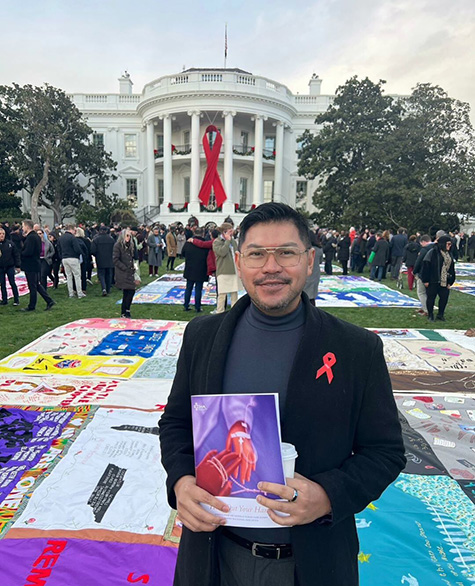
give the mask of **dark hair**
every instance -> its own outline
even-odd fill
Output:
[[[301,214],[286,204],[273,202],[269,202],[260,205],[245,216],[240,226],[239,250],[245,240],[247,232],[252,226],[262,223],[266,224],[271,223],[279,223],[290,222],[297,228],[300,238],[306,248],[310,248],[311,244],[309,236],[309,229],[307,221]]]
[[[211,231],[211,235],[213,239],[215,239],[219,237],[220,233],[218,229],[214,229]]]
[[[412,235],[409,237],[409,241],[415,241],[417,237],[415,236],[417,235]]]
[[[431,242],[431,238],[430,235],[426,234],[425,234],[421,236],[420,241],[423,242]]]
[[[202,237],[204,234],[204,228],[202,227],[197,227],[195,230],[194,234],[199,237]]]

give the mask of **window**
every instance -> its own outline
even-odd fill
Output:
[[[136,179],[126,179],[126,194],[127,200],[130,204],[135,206],[137,204],[138,186],[138,180]]]
[[[240,177],[240,198],[239,203],[240,207],[245,208],[247,204],[248,183],[248,179],[244,177]]]
[[[297,181],[296,184],[296,202],[298,203],[306,200],[307,194],[307,182],[305,181]]]
[[[158,179],[158,201],[159,205],[163,203],[164,201],[164,180],[162,179]]]
[[[263,154],[268,157],[272,157],[274,155],[275,149],[275,136],[266,136],[265,138],[264,149]]]
[[[157,156],[159,157],[163,157],[164,149],[163,150],[164,139],[163,134],[157,134],[156,137],[156,144]]]
[[[246,131],[241,131],[241,144],[243,148],[244,151],[247,151],[248,145],[249,133]]]
[[[93,145],[97,147],[104,148],[104,134],[102,133],[98,133],[94,132],[93,135]]]
[[[127,158],[137,158],[137,136],[134,134],[125,134],[124,138],[125,156]]]
[[[185,202],[189,202],[190,200],[190,177],[184,177],[184,200]]]
[[[264,191],[263,195],[264,203],[271,202],[273,201],[274,195],[274,181],[270,180],[265,180],[264,183]]]
[[[190,148],[190,130],[189,132],[188,130],[183,132],[183,136],[184,150],[189,150]]]

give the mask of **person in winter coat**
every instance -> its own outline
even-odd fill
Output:
[[[51,232],[47,235],[49,240],[53,246],[54,252],[52,259],[52,263],[50,267],[49,278],[52,280],[54,288],[57,289],[59,285],[59,274],[61,265],[61,261],[57,234],[55,232]]]
[[[89,269],[89,265],[92,263],[90,251],[90,241],[85,236],[84,230],[80,226],[76,230],[76,238],[78,239],[81,250],[80,265],[81,283],[81,287],[83,295],[87,294],[86,293],[87,285],[87,277]]]
[[[199,227],[195,231],[194,237],[187,242],[183,248],[182,252],[185,258],[185,263],[184,276],[186,280],[186,286],[184,304],[184,310],[188,312],[193,288],[195,289],[195,312],[201,312],[201,303],[203,283],[208,280],[207,260],[211,246],[202,246],[209,243],[203,240],[204,232],[203,228]]]
[[[377,281],[381,282],[383,275],[389,256],[389,243],[383,236],[383,234],[380,230],[376,235],[377,240],[372,252],[375,254],[372,260],[370,278]]]
[[[7,305],[8,301],[6,285],[6,278],[8,278],[13,295],[13,305],[18,306],[19,304],[19,294],[15,279],[15,272],[19,272],[20,268],[20,253],[19,251],[12,241],[6,238],[6,232],[4,228],[0,226],[0,278],[1,300],[1,305]]]
[[[174,270],[174,264],[177,254],[177,240],[175,232],[175,228],[171,227],[166,236],[167,255],[168,255],[167,265],[167,269]]]
[[[335,239],[331,232],[329,232],[326,235],[325,240],[322,247],[324,258],[324,270],[327,275],[333,275],[332,266],[333,261],[336,251],[337,244]]]
[[[446,235],[438,238],[437,244],[426,254],[422,263],[421,278],[427,290],[427,308],[429,321],[434,321],[434,315],[433,311],[436,297],[439,296],[437,320],[445,321],[444,313],[448,302],[450,288],[455,281],[455,264],[451,252],[452,242],[450,237]]]
[[[233,237],[234,227],[229,223],[223,223],[220,228],[220,236],[213,241],[213,248],[216,258],[216,270],[218,294],[217,297],[217,313],[221,313],[225,311],[226,295],[230,293],[232,307],[237,302],[238,296],[238,292],[241,287],[240,279],[237,274],[234,258],[235,253],[238,248],[237,243]]]
[[[107,227],[101,226],[99,229],[99,233],[93,240],[91,244],[91,253],[95,256],[98,276],[102,289],[102,296],[107,296],[110,292],[114,267],[113,258],[113,250],[115,243],[113,238],[107,234]]]
[[[148,250],[149,278],[158,274],[158,270],[162,263],[163,257],[163,252],[164,242],[158,227],[155,227],[150,233],[147,240]]]
[[[186,242],[186,237],[183,228],[180,228],[176,236],[177,240],[177,256],[182,259],[182,251],[184,246]]]
[[[129,228],[122,230],[113,249],[113,262],[115,269],[115,283],[117,288],[122,289],[123,293],[121,312],[121,317],[130,318],[131,314],[130,309],[135,292],[137,282],[135,278],[135,265],[134,261],[139,257]]]
[[[41,240],[40,267],[40,281],[44,289],[48,288],[47,287],[47,278],[51,271],[51,268],[55,251],[53,244],[50,241],[45,231],[38,226],[37,233]]]
[[[394,280],[398,278],[402,262],[405,247],[408,241],[407,235],[405,229],[401,227],[398,230],[396,235],[394,235],[390,242],[391,256],[391,278]]]
[[[343,275],[348,275],[348,263],[350,256],[350,252],[351,240],[348,234],[344,231],[343,231],[337,243],[337,259],[340,263],[342,267],[343,271]]]
[[[413,291],[414,283],[414,276],[413,271],[416,260],[420,250],[421,246],[416,240],[416,235],[411,235],[407,244],[404,249],[403,261],[406,265],[407,269],[408,283],[409,290]]]
[[[323,252],[320,240],[316,234],[312,231],[310,231],[309,236],[312,247],[315,251],[315,258],[312,270],[312,274],[307,277],[304,289],[304,292],[308,295],[310,303],[315,306],[315,301],[318,295],[318,289],[321,276],[321,272],[320,265],[323,259]]]

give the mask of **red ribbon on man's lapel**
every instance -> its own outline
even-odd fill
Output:
[[[217,167],[221,148],[223,140],[221,134],[214,125],[210,125],[206,129],[203,139],[203,145],[207,162],[207,168],[198,197],[204,206],[208,205],[212,187],[214,188],[214,192],[216,199],[216,203],[217,207],[221,207],[224,202],[227,198],[225,191],[218,173]],[[216,138],[211,150],[208,137],[209,132],[216,132]]]
[[[323,366],[317,371],[316,378],[317,380],[321,376],[326,373],[329,385],[333,381],[333,376],[332,368],[336,363],[336,358],[334,354],[329,352],[323,356]]]

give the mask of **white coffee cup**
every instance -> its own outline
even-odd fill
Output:
[[[289,443],[283,442],[282,441],[281,446],[282,457],[284,469],[284,474],[286,478],[293,478],[295,469],[295,461],[298,456],[295,446]]]

